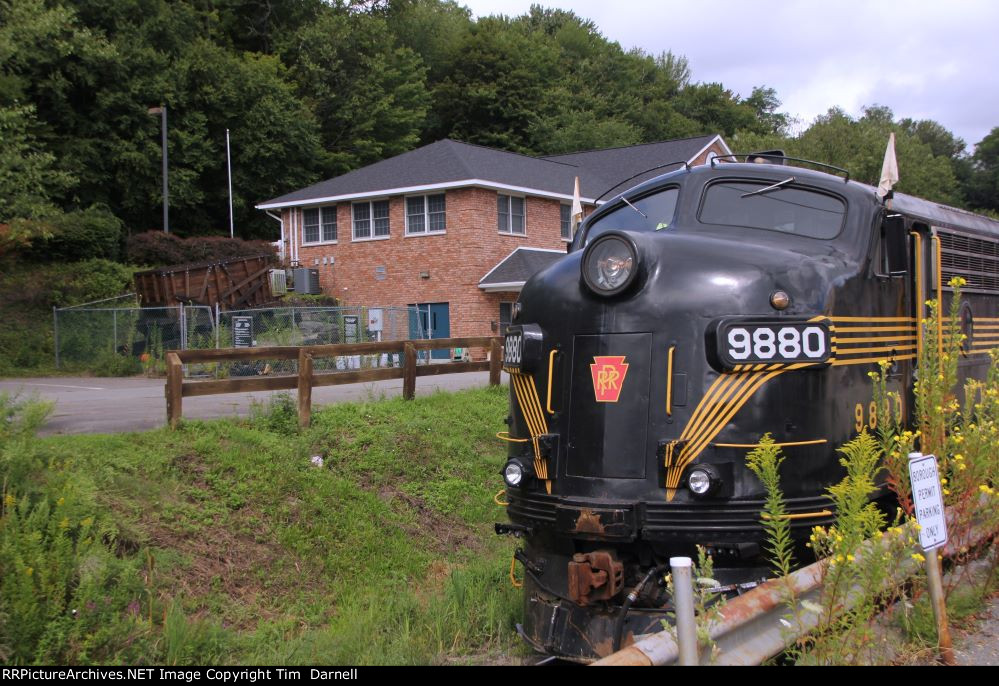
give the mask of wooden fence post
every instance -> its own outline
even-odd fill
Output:
[[[173,352],[168,352],[166,356],[167,368],[167,380],[165,389],[167,409],[167,420],[171,429],[176,429],[182,415],[183,368],[179,356]]]
[[[404,347],[403,384],[403,395],[404,399],[411,400],[415,397],[416,381],[416,352],[415,348],[411,342],[405,342]]]
[[[311,407],[313,364],[313,356],[301,347],[298,358],[298,407],[299,423],[301,428],[308,428],[311,420]]]
[[[489,379],[489,383],[494,386],[499,385],[501,380],[502,358],[502,348],[499,339],[493,338],[490,343],[490,356]]]

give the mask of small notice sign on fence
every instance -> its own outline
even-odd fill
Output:
[[[360,338],[359,323],[359,317],[356,315],[347,315],[343,317],[344,330],[343,339],[345,343],[358,343]]]
[[[920,545],[925,552],[944,545],[947,541],[947,532],[942,491],[936,457],[915,452],[909,455],[909,470],[914,510],[920,529],[919,533]]]
[[[233,316],[232,321],[233,348],[253,347],[253,317],[249,316]]]

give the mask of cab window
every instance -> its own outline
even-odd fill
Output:
[[[705,191],[699,217],[701,223],[770,230],[822,239],[834,238],[841,229],[846,211],[845,202],[837,197],[779,182],[724,181],[711,184]]]
[[[634,199],[629,197],[630,205],[621,201],[618,207],[595,221],[587,230],[586,239],[587,243],[601,234],[611,230],[637,231],[646,232],[663,231],[671,226],[675,216],[679,188],[672,187]]]

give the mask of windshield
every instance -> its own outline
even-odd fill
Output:
[[[712,184],[706,189],[699,218],[702,223],[764,229],[822,239],[833,238],[838,234],[842,225],[846,209],[844,201],[834,196],[791,186],[792,178],[777,183],[761,182],[727,181]]]
[[[587,230],[586,243],[606,232],[612,230],[641,231],[661,231],[667,229],[673,223],[679,190],[676,186],[638,198],[626,200],[617,208],[595,221]]]

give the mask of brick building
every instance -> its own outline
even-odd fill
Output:
[[[571,237],[570,214],[575,178],[580,180],[581,198],[586,212],[616,192],[676,167],[649,169],[667,163],[703,164],[711,156],[731,153],[720,136],[703,136],[681,140],[544,157],[532,157],[450,140],[443,140],[256,205],[281,222],[281,257],[287,265],[319,269],[322,292],[339,298],[346,305],[377,306],[419,306],[425,326],[434,338],[489,335],[500,331],[525,280],[563,254]]]

